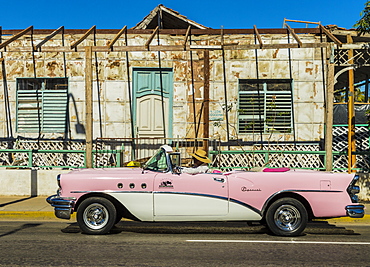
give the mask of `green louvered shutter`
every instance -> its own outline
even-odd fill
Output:
[[[42,132],[49,133],[63,133],[65,130],[66,116],[67,98],[67,94],[66,90],[47,90],[43,92],[42,101]]]
[[[68,81],[64,78],[21,78],[16,80],[18,84],[17,91],[17,131],[27,133],[65,133],[66,120],[68,97]],[[36,88],[38,90],[32,90]]]
[[[39,114],[42,115],[41,108],[42,94],[40,91],[32,90],[18,90],[17,93],[17,132],[23,132],[30,133],[39,132]]]

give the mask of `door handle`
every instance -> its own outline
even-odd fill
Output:
[[[213,179],[214,181],[224,183],[225,181],[225,179],[223,178],[218,178],[214,177]]]

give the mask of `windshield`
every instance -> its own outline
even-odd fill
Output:
[[[166,172],[168,169],[166,157],[166,153],[164,149],[159,149],[146,163],[144,166],[144,169],[155,171]]]

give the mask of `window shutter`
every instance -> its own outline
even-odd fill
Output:
[[[281,79],[249,80],[241,79],[239,82],[239,119],[238,130],[240,134],[257,133],[268,133],[273,132],[286,133],[290,133],[292,128],[292,94],[291,85],[292,81],[288,79]]]
[[[66,78],[20,78],[16,80],[18,84],[17,91],[17,131],[25,133],[64,133],[65,131],[67,115],[68,91],[68,82]],[[39,90],[34,90],[36,88]]]
[[[30,133],[39,132],[39,115],[41,120],[42,114],[41,110],[42,102],[42,94],[40,91],[32,90],[17,90],[17,100],[18,104],[17,115],[17,132],[28,132]]]
[[[67,102],[68,98],[66,90],[47,90],[43,92],[42,103],[43,101],[42,109],[43,113],[42,122],[42,132],[49,133],[63,133],[65,130]]]

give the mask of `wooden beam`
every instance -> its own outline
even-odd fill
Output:
[[[159,26],[157,26],[147,41],[145,45],[147,51],[148,49],[149,51],[149,48],[150,44],[157,33],[159,29]]]
[[[326,89],[327,93],[325,113],[326,114],[325,123],[326,121],[325,133],[325,151],[326,155],[325,159],[326,161],[325,163],[326,171],[332,171],[333,165],[333,118],[334,96],[334,77],[335,65],[331,63],[327,59],[327,74]],[[329,51],[332,49],[328,49]]]
[[[302,43],[299,37],[298,36],[291,27],[287,24],[284,25],[287,27],[287,28],[289,32],[297,42],[300,48],[302,45]]]
[[[357,151],[356,150],[355,127],[355,108],[354,103],[355,99],[354,76],[354,72],[353,68],[348,70],[348,86],[349,90],[348,95],[348,173],[351,173],[353,168],[355,168],[356,162],[356,156],[353,152]],[[353,50],[349,48],[348,52],[349,64],[353,64]],[[353,43],[352,37],[349,35],[347,35],[347,43]]]
[[[258,30],[255,24],[254,27],[254,32],[257,37],[259,44],[259,46],[262,50],[263,46],[263,42]]]
[[[209,133],[209,128],[210,124],[209,117],[210,87],[210,61],[209,52],[210,51],[206,50],[202,53],[204,53],[204,86],[203,99],[204,103],[203,120],[203,133],[204,143],[203,147],[205,151],[208,151],[209,143],[208,145]]]
[[[330,39],[335,43],[340,46],[342,46],[342,42],[337,39],[334,35],[323,26],[320,23],[320,28],[329,38]]]
[[[314,24],[319,25],[322,23],[318,22],[314,22],[306,21],[296,20],[286,19],[285,17],[284,22],[288,21],[291,22],[295,22],[309,24]]]
[[[127,26],[124,26],[116,35],[111,41],[109,41],[107,46],[108,46],[111,50],[116,42],[124,32],[127,32]],[[126,46],[128,45],[126,42]]]
[[[75,50],[71,50],[70,47],[56,46],[42,46],[42,52],[85,52],[85,46],[78,47],[77,46]],[[139,46],[115,46],[114,49],[117,52],[143,52],[148,51],[147,47],[143,45]],[[150,47],[150,51],[184,51],[184,47],[182,43],[181,45],[166,45],[154,46]],[[240,50],[259,49],[261,44],[235,45],[231,44],[227,44],[223,46],[225,50]],[[264,44],[262,49],[274,49],[295,48],[299,48],[299,45],[296,43],[292,43],[288,44]],[[17,47],[7,47],[7,52],[32,52],[33,47],[29,46],[21,46]],[[325,48],[330,44],[326,43],[302,43],[301,48]],[[93,52],[109,52],[112,50],[107,46],[94,46],[92,48]],[[219,45],[214,46],[210,45],[211,46],[203,46],[200,48],[210,50],[219,50],[223,48]],[[194,46],[186,45],[186,50],[192,50],[194,51],[199,50],[199,46]]]
[[[189,36],[191,32],[191,26],[189,25],[186,32],[185,37],[184,43],[183,45],[185,51],[186,49],[187,44],[189,37]]]
[[[219,35],[221,30],[217,29],[194,29],[194,27],[191,31],[193,35]],[[254,34],[254,29],[224,29],[224,34],[230,35],[237,34]],[[318,28],[294,28],[296,34],[319,34],[323,32]],[[283,28],[267,29],[262,28],[258,30],[260,34],[286,34],[286,29]],[[185,36],[187,29],[161,29],[161,34],[179,35],[183,35]],[[153,31],[152,29],[127,29],[127,34],[146,34],[151,35]],[[121,29],[96,29],[96,34],[111,34],[116,35]],[[73,35],[74,34],[84,34],[86,31],[86,29],[65,29],[64,33]],[[46,35],[50,34],[55,30],[45,29],[33,29],[34,36],[39,34]],[[11,35],[18,34],[21,30],[3,30],[3,35]]]
[[[29,27],[23,30],[17,34],[8,39],[8,40],[1,43],[0,44],[0,49],[4,48],[5,47],[12,42],[16,40],[24,35],[28,32],[33,30],[33,26],[29,26]],[[4,35],[4,30],[3,33]]]
[[[221,41],[221,45],[223,48],[224,44],[224,30],[222,26],[220,35]]]
[[[83,41],[95,30],[96,30],[96,26],[95,25],[93,26],[79,39],[71,44],[71,49],[73,49],[77,48],[78,45]]]
[[[86,151],[85,158],[86,168],[93,168],[93,157],[92,153],[93,143],[93,107],[92,103],[93,99],[92,86],[92,47],[88,45],[85,49],[85,110],[86,116],[85,121],[86,127],[85,131],[86,135],[86,145],[85,149]]]
[[[4,61],[4,58],[0,58],[0,62]]]
[[[60,27],[52,33],[45,38],[45,39],[35,46],[35,50],[37,50],[41,49],[41,46],[44,45],[44,44],[55,36],[62,31],[64,31],[64,26],[62,26]]]

